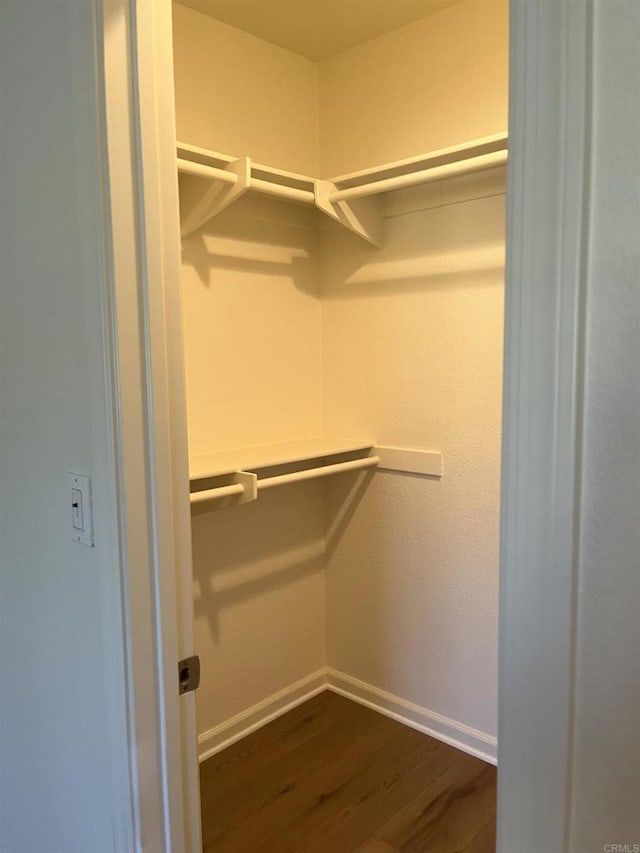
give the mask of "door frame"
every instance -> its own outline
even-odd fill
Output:
[[[498,768],[498,853],[568,850],[573,747],[577,570],[580,506],[581,432],[583,401],[586,268],[588,251],[593,0],[511,0],[510,65],[510,144],[507,203],[507,242],[501,515]]]
[[[583,364],[585,258],[587,249],[592,0],[510,0],[510,151],[508,173],[507,245],[501,532],[498,844],[499,853],[567,850],[572,767],[574,654]],[[110,158],[110,178],[114,231],[133,217],[120,198],[124,185],[135,202],[138,301],[141,312],[139,347],[147,396],[143,429],[149,468],[149,507],[154,555],[149,574],[155,629],[151,647],[137,648],[135,638],[148,633],[149,607],[131,605],[128,636],[134,659],[131,679],[139,727],[152,717],[156,720],[155,757],[148,765],[147,782],[153,773],[161,773],[166,851],[196,853],[201,850],[194,696],[178,698],[175,682],[176,660],[192,650],[190,531],[182,329],[179,284],[179,235],[173,96],[170,0],[102,0],[105,7],[118,7],[129,23],[118,39],[105,36],[105,66],[108,79],[120,62],[129,68],[128,109],[107,102],[107,136],[112,141],[124,133],[133,156],[129,175],[123,157]],[[160,675],[152,709],[140,691],[140,673],[151,663]],[[115,334],[124,377],[134,362],[122,331]],[[133,751],[138,758],[150,747],[137,736]]]
[[[195,853],[202,850],[194,693],[178,696],[178,661],[193,654],[191,540],[187,438],[179,272],[180,260],[178,199],[173,120],[173,83],[171,62],[171,8],[169,0],[95,0],[98,79],[103,111],[102,140],[106,158],[104,204],[106,250],[109,266],[111,314],[105,330],[112,366],[110,381],[115,400],[114,440],[120,463],[118,494],[123,523],[123,608],[131,723],[129,734],[130,775],[137,849],[173,853]]]

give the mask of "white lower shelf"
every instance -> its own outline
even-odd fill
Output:
[[[307,461],[313,459],[327,459],[349,453],[370,450],[374,445],[374,441],[324,437],[314,438],[235,449],[195,455],[190,458],[190,479],[191,483],[241,471],[250,471]]]
[[[195,512],[207,512],[211,509],[256,500],[259,491],[281,485],[329,476],[338,473],[376,468],[436,477],[442,476],[442,454],[438,451],[408,449],[377,446],[374,441],[326,437],[308,439],[221,451],[191,456],[190,464],[191,504]],[[295,470],[282,471],[288,467]]]

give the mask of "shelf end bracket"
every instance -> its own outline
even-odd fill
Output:
[[[233,185],[216,181],[208,181],[204,190],[202,189],[205,179],[188,175],[181,177],[181,206],[182,210],[181,223],[181,236],[185,237],[191,234],[243,195],[250,188],[251,170],[251,161],[249,157],[243,157],[230,162],[225,166],[225,170],[235,175],[236,179]]]
[[[317,180],[314,185],[315,189],[315,200],[317,208],[374,246],[381,248],[383,244],[383,219],[380,199],[376,197],[365,198],[334,202],[330,201],[330,196],[336,192],[336,186],[331,181],[323,180]]]

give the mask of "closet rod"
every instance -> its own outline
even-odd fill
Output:
[[[373,195],[459,175],[497,166],[506,163],[508,154],[506,150],[488,153],[474,157],[424,169],[419,171],[380,180],[375,180],[368,183],[336,191],[329,195],[329,202],[336,202]]]
[[[212,166],[178,158],[177,163],[179,172],[205,178],[213,179],[233,185],[237,183],[238,177],[232,172]]]
[[[261,193],[291,200],[315,204],[315,192],[251,177],[248,188],[253,189]],[[235,173],[212,166],[177,158],[178,172],[211,179],[233,185],[237,183],[238,177]]]
[[[313,204],[315,203],[315,196],[314,192],[275,183],[260,179],[256,179],[252,177],[250,180],[249,188],[259,191],[265,194],[297,201],[307,202]]]
[[[207,490],[198,491],[190,494],[190,504],[196,504],[204,503],[212,500],[237,495],[243,494],[245,489],[241,483],[237,483],[231,485],[214,488]]]
[[[258,480],[257,485],[258,490],[269,488],[276,486],[322,477],[337,473],[374,467],[378,465],[379,459],[376,455],[359,459],[313,468],[291,473]]]

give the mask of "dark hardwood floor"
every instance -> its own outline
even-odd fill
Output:
[[[203,763],[200,768],[204,851],[210,853],[406,853],[495,853],[496,768],[335,694],[326,691]]]

